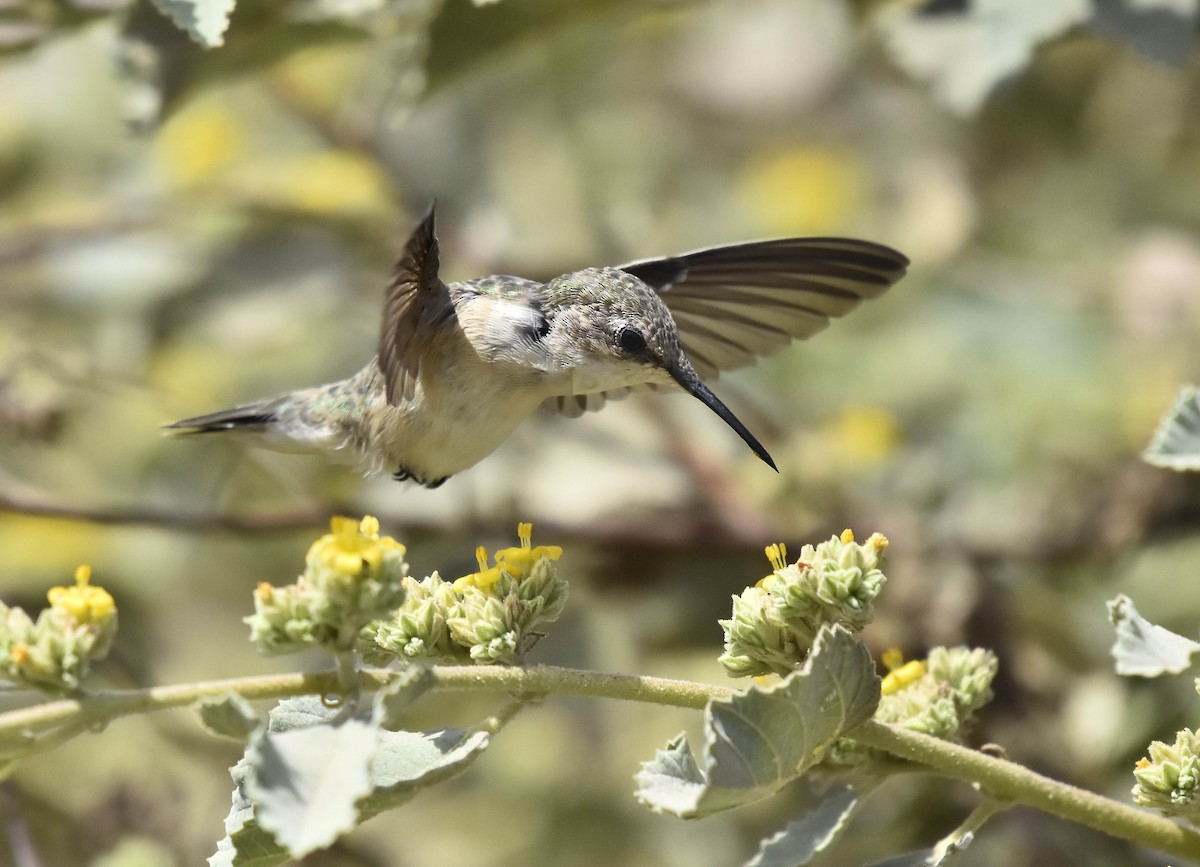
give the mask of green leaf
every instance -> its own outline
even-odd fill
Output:
[[[301,728],[305,728],[330,722],[345,714],[343,706],[337,703],[329,703],[317,696],[307,695],[281,701],[269,714],[269,731],[280,732]]]
[[[151,0],[157,8],[190,36],[192,40],[206,48],[221,46],[235,5],[235,0]]]
[[[219,841],[216,852],[208,860],[209,867],[273,867],[291,860],[287,852],[278,844],[273,836],[259,826],[255,820],[253,804],[245,795],[241,785],[246,769],[246,760],[242,759],[231,771],[238,785],[233,791],[233,806],[225,821],[226,837]]]
[[[424,788],[453,779],[465,771],[490,743],[488,732],[449,728],[424,732],[380,731],[378,748],[370,760],[369,771],[373,792],[359,804],[362,821],[379,813],[402,805]]]
[[[395,732],[398,728],[398,722],[405,712],[417,699],[431,688],[435,680],[432,671],[425,665],[411,665],[404,669],[395,680],[376,693],[373,708],[373,718],[381,728]]]
[[[1126,676],[1158,677],[1164,674],[1178,674],[1192,666],[1192,656],[1200,649],[1200,644],[1149,622],[1138,613],[1130,598],[1123,594],[1108,602],[1109,618],[1115,627],[1117,639],[1110,651],[1116,662],[1116,673]]]
[[[261,722],[250,703],[236,693],[228,693],[222,696],[201,699],[193,707],[199,716],[202,726],[212,734],[244,743],[255,730],[260,726]]]
[[[752,686],[742,693],[710,701],[706,711],[703,769],[698,765],[684,735],[677,736],[652,761],[645,763],[637,776],[639,800],[654,810],[691,819],[766,798],[820,760],[825,750],[844,733],[870,718],[878,704],[880,685],[870,654],[858,639],[843,627],[823,627],[803,668],[773,687]]]
[[[858,794],[848,786],[843,786],[828,794],[821,803],[798,820],[789,823],[784,830],[761,843],[758,853],[744,867],[797,867],[808,863],[817,854],[823,851],[841,834],[859,803]]]
[[[1182,388],[1171,408],[1162,420],[1150,444],[1142,455],[1145,461],[1155,466],[1181,471],[1200,471],[1200,390],[1196,386],[1188,385]]]
[[[215,867],[268,867],[286,862],[305,851],[331,843],[339,835],[380,812],[400,806],[424,788],[459,776],[491,742],[488,732],[465,729],[442,729],[425,732],[381,730],[379,703],[343,721],[344,710],[329,706],[314,695],[283,701],[270,714],[269,732],[258,738],[241,761],[230,771],[236,785],[232,809],[225,821],[226,836],[208,862]],[[282,793],[261,794],[264,772],[268,779],[296,790]],[[401,679],[398,694],[422,685],[423,676]],[[350,735],[337,733],[348,725],[370,732]],[[328,778],[310,773],[332,763]],[[310,815],[311,810],[336,810],[335,816]],[[364,761],[365,740],[371,739],[373,745]],[[279,828],[279,822],[291,822],[291,827]],[[347,800],[361,785],[361,794]]]
[[[878,21],[892,58],[912,76],[928,81],[938,99],[960,114],[971,114],[979,108],[998,83],[1022,71],[1030,63],[1037,45],[1086,20],[1092,10],[1089,0],[976,0],[960,8],[946,9],[944,4],[927,3],[916,8],[906,3],[889,4],[881,10]]]
[[[369,722],[351,718],[332,725],[319,725],[280,732],[266,732],[252,741],[247,751],[251,771],[246,781],[245,792],[254,803],[257,822],[296,858],[327,846],[356,825],[358,820],[356,801],[371,791],[368,763],[377,746],[379,730]]]

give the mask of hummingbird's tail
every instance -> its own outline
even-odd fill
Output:
[[[278,451],[297,453],[324,453],[337,462],[357,463],[361,461],[361,438],[358,434],[361,413],[355,410],[353,381],[342,381],[324,386],[296,391],[164,425],[166,432],[187,436],[199,434],[228,434],[250,444]]]
[[[239,430],[248,433],[267,433],[267,428],[279,421],[278,410],[283,398],[274,398],[185,419],[164,425],[164,429],[183,435],[188,435]]]

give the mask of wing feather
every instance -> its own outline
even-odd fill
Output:
[[[792,340],[810,337],[866,300],[879,296],[904,275],[910,261],[902,254],[878,243],[842,238],[782,238],[706,248],[670,257],[640,260],[619,267],[657,290],[677,323],[683,350],[702,379],[711,380],[721,371],[743,367],[788,345]],[[550,408],[572,417],[600,408],[613,393],[557,397],[546,402]]]
[[[434,299],[449,303],[448,291],[439,278],[439,250],[435,230],[435,204],[431,203],[427,212],[410,235],[386,293],[378,350],[380,367],[384,377],[387,399],[392,405],[399,405],[413,398],[419,373],[423,331],[420,324],[428,315]]]
[[[792,339],[805,339],[823,329],[831,319],[847,314],[865,300],[879,296],[905,274],[909,259],[889,247],[865,241],[839,238],[786,238],[706,248],[671,257],[637,261],[620,267],[657,289],[676,321],[684,349],[703,379],[751,363],[759,357],[781,349]]]

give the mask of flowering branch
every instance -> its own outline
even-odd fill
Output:
[[[942,775],[978,785],[988,797],[1030,807],[1172,855],[1200,860],[1200,834],[1159,816],[1043,776],[1012,762],[897,726],[870,721],[848,733],[848,739],[919,764]],[[236,693],[247,699],[274,699],[336,692],[338,685],[335,672],[257,676],[105,693],[53,701],[0,715],[0,742],[22,735],[53,732],[66,724],[76,732],[129,715],[187,706],[200,699]],[[627,700],[701,710],[711,699],[728,696],[735,691],[728,687],[688,681],[581,670],[542,665],[526,667],[464,665],[431,667],[434,689],[514,694],[565,695]],[[366,668],[360,672],[359,686],[365,691],[377,691],[398,678],[399,671]]]
[[[281,856],[301,857],[376,813],[403,803],[415,790],[461,773],[515,709],[549,695],[590,696],[704,710],[706,749],[694,754],[683,737],[673,741],[639,772],[639,798],[652,809],[684,816],[700,816],[769,796],[818,762],[828,771],[881,768],[897,760],[978,786],[985,800],[941,846],[958,847],[994,813],[1019,803],[1173,855],[1200,860],[1200,831],[1064,783],[958,743],[975,713],[989,701],[998,659],[984,648],[932,648],[926,658],[905,663],[897,651],[882,655],[890,674],[880,680],[872,657],[855,633],[868,624],[881,588],[888,540],[878,533],[859,544],[850,530],[817,545],[805,545],[793,564],[780,544],[766,549],[773,571],[735,599],[721,661],[732,676],[778,674],[778,684],[740,690],[695,682],[520,664],[540,627],[559,618],[568,589],[557,570],[561,547],[533,544],[531,524],[518,525],[518,545],[495,552],[477,549],[478,571],[454,580],[409,577],[405,546],[380,533],[377,518],[333,518],[329,532],[312,543],[296,581],[285,586],[257,585],[249,624],[252,640],[264,654],[318,647],[334,655],[336,670],[320,674],[269,675],[126,691],[86,692],[80,684],[91,663],[107,653],[117,626],[115,600],[80,566],[73,586],[53,588],[38,619],[0,604],[0,675],[14,685],[56,695],[57,699],[0,714],[0,770],[120,717],[205,702],[204,719],[224,733],[248,739],[246,756],[234,769],[234,806],[220,850],[230,852],[255,839]],[[509,708],[479,728],[406,733],[395,718],[425,689],[496,692],[510,696]],[[1189,798],[1196,785],[1200,739],[1188,733],[1173,746],[1155,745],[1136,773],[1152,807]],[[290,809],[309,815],[303,783],[316,770],[337,768],[343,810],[328,811],[319,835],[294,837]],[[284,699],[265,725],[246,700]],[[752,770],[753,786],[730,784],[727,759]],[[359,653],[370,663],[408,660],[402,667],[358,668]],[[334,712],[326,697],[342,697]]]

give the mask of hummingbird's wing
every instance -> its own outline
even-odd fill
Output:
[[[618,267],[656,288],[677,323],[683,349],[702,379],[714,378],[718,372],[751,364],[759,357],[780,350],[793,340],[806,338],[826,327],[830,319],[845,315],[863,300],[878,296],[903,276],[910,261],[894,249],[870,242],[839,238],[785,238],[706,248],[671,257],[641,260]]]
[[[402,255],[395,268],[393,279],[386,292],[378,351],[379,365],[384,377],[387,399],[392,405],[400,405],[413,397],[418,377],[423,335],[430,331],[419,326],[430,316],[431,308],[450,305],[448,291],[439,278],[439,250],[435,232],[435,204],[431,203],[426,214],[410,235]]]
[[[749,365],[759,357],[778,351],[795,339],[807,338],[826,327],[831,319],[847,314],[865,299],[877,297],[903,276],[910,261],[902,254],[884,245],[852,239],[819,237],[774,239],[706,248],[674,256],[636,261],[619,267],[657,290],[677,323],[682,347],[701,379],[712,381],[721,371]],[[550,408],[571,418],[601,408],[608,399],[618,399],[632,392],[659,390],[662,386],[647,384],[593,394],[557,396],[546,401]]]

